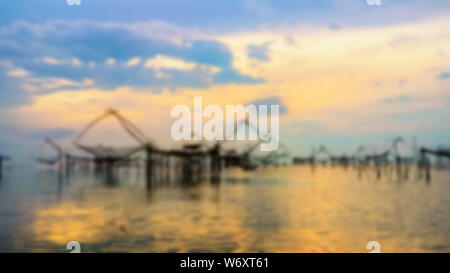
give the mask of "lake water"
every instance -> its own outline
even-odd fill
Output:
[[[374,171],[359,172],[353,168],[292,166],[266,168],[252,172],[233,170],[227,171],[220,183],[203,182],[195,183],[160,182],[147,187],[143,170],[124,170],[108,178],[88,172],[76,172],[61,181],[56,170],[38,170],[16,167],[6,170],[0,185],[0,252],[69,252],[65,248],[67,242],[75,240],[81,243],[82,252],[368,252],[365,247],[369,241],[379,241],[383,252],[450,252],[450,171],[433,170],[431,183],[418,179],[413,171],[407,180],[398,180],[395,173],[385,174],[378,180]]]

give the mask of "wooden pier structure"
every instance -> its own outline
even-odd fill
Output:
[[[450,150],[446,150],[442,149],[434,150],[422,147],[420,150],[420,158],[418,162],[419,175],[422,177],[424,175],[427,182],[431,181],[431,175],[430,170],[431,166],[431,162],[429,158],[430,155],[437,157],[438,159],[442,158],[446,158],[450,161]]]
[[[276,165],[284,158],[290,158],[292,163],[298,165],[310,165],[313,169],[316,164],[357,168],[359,173],[367,169],[375,170],[376,177],[380,178],[383,172],[390,172],[395,171],[399,180],[408,179],[410,167],[417,163],[419,175],[428,181],[432,178],[430,174],[431,162],[429,156],[450,159],[450,150],[440,149],[417,148],[415,141],[410,146],[400,137],[394,138],[382,151],[376,151],[360,145],[354,153],[337,155],[323,145],[316,149],[312,149],[311,156],[291,158],[288,149],[281,144],[277,151],[269,152],[258,158],[254,154],[257,148],[261,144],[261,140],[256,141],[239,153],[236,148],[225,148],[227,141],[221,142],[217,141],[209,145],[199,142],[188,142],[178,149],[164,149],[159,147],[152,141],[135,125],[113,109],[108,110],[88,124],[75,138],[72,143],[77,150],[85,155],[77,155],[64,149],[54,141],[50,139],[45,139],[44,144],[50,146],[54,151],[55,156],[47,157],[37,157],[36,160],[42,164],[58,166],[65,174],[76,168],[92,169],[96,172],[112,173],[115,169],[134,167],[144,167],[147,179],[147,183],[151,184],[152,179],[161,174],[166,180],[174,175],[182,178],[183,181],[198,181],[208,175],[211,181],[220,181],[222,171],[227,168],[237,167],[247,171],[256,169],[261,166]],[[94,146],[83,143],[83,137],[95,126],[107,117],[115,118],[128,135],[137,143],[131,147],[113,147],[100,144]],[[413,156],[402,156],[398,145],[404,145]],[[239,123],[252,128],[247,119]],[[8,157],[0,157],[0,176],[1,174],[1,163]]]
[[[362,146],[358,147],[352,155],[335,156],[324,146],[320,146],[318,150],[313,149],[311,155],[307,157],[293,157],[293,164],[302,165],[310,165],[314,168],[315,164],[329,165],[333,166],[337,165],[345,167],[350,166],[357,168],[359,173],[363,170],[368,169],[375,169],[377,180],[381,177],[382,173],[393,169],[400,181],[407,180],[409,176],[410,170],[415,164],[417,167],[419,180],[424,178],[428,183],[431,179],[431,169],[433,165],[430,156],[434,156],[436,158],[434,166],[446,167],[442,159],[447,159],[447,162],[450,162],[450,149],[445,149],[441,148],[435,149],[431,149],[423,147],[418,149],[414,139],[412,144],[407,144],[402,137],[395,137],[386,149],[380,152],[374,152],[370,153],[368,148]],[[409,156],[401,155],[399,148],[400,144],[404,145],[411,155]],[[319,156],[325,157],[319,160]]]
[[[224,149],[222,143],[218,142],[207,145],[203,143],[189,142],[178,149],[163,149],[154,144],[140,129],[116,111],[108,108],[105,113],[96,118],[85,127],[75,138],[72,143],[77,150],[87,155],[80,156],[64,150],[54,141],[48,138],[44,141],[44,145],[50,146],[54,151],[55,156],[47,157],[36,157],[37,162],[47,165],[56,166],[66,173],[70,173],[72,169],[79,168],[93,169],[94,171],[110,173],[119,168],[138,165],[143,166],[149,183],[157,173],[163,172],[166,178],[173,172],[185,181],[194,181],[202,179],[206,173],[212,181],[220,181],[221,175],[224,168],[238,167],[247,170],[253,170],[263,164],[271,164],[280,158],[287,156],[287,149],[282,153],[272,152],[267,154],[257,162],[253,160],[253,153],[262,141],[257,141],[240,153],[233,149]],[[84,136],[96,125],[107,117],[112,117],[116,119],[127,134],[135,140],[136,144],[130,147],[114,147],[102,145],[90,145],[82,143]]]

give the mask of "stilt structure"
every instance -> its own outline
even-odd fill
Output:
[[[40,154],[36,159],[39,163],[47,165],[52,165],[50,166],[60,163],[61,165],[64,155],[63,149],[55,142],[51,139],[47,137],[44,141],[42,146],[41,147],[41,151],[45,146],[49,146],[54,150],[56,154],[54,156],[48,157],[42,157]]]
[[[111,178],[112,171],[116,168],[133,166],[139,160],[145,159],[145,172],[148,189],[154,186],[154,181],[169,183],[173,177],[178,178],[186,182],[202,181],[205,174],[209,173],[211,181],[220,181],[222,170],[227,167],[239,167],[245,170],[253,170],[262,165],[275,165],[283,158],[290,157],[289,150],[278,141],[280,145],[277,151],[259,154],[257,148],[265,141],[270,141],[270,136],[259,136],[258,140],[250,143],[242,150],[224,148],[229,138],[223,142],[217,142],[212,146],[208,146],[203,143],[190,143],[183,145],[181,149],[161,149],[153,143],[133,124],[115,110],[109,109],[104,113],[88,124],[77,136],[73,142],[74,146],[80,150],[87,153],[91,157],[70,155],[51,139],[46,139],[43,145],[48,145],[55,151],[55,155],[50,157],[38,157],[37,161],[49,165],[58,164],[68,172],[76,165],[93,166],[96,171],[106,171],[107,177]],[[389,142],[389,147],[382,152],[366,153],[367,149],[363,146],[359,147],[354,154],[348,155],[335,156],[324,146],[320,146],[318,150],[314,149],[309,157],[294,157],[293,164],[310,164],[313,171],[316,163],[328,164],[345,167],[353,165],[358,168],[359,174],[364,169],[374,169],[378,180],[384,170],[396,170],[400,179],[408,178],[408,174],[411,163],[417,162],[420,171],[425,173],[427,181],[431,179],[429,155],[449,158],[450,151],[441,149],[433,150],[424,148],[420,149],[420,156],[417,148],[413,149],[415,157],[400,156],[398,145],[404,142],[400,136]],[[83,137],[97,124],[108,117],[112,117],[116,119],[124,130],[136,141],[136,145],[129,147],[112,147],[101,144],[95,145],[89,145],[82,143]],[[245,119],[238,124],[256,129]],[[2,161],[8,158],[0,156],[0,175]],[[138,157],[138,152],[142,152],[144,158]],[[237,133],[236,127],[233,134]]]
[[[74,146],[83,151],[89,154],[93,157],[94,168],[98,171],[103,170],[111,171],[113,167],[121,163],[126,163],[132,161],[132,156],[138,152],[144,150],[150,143],[146,136],[133,124],[126,119],[115,110],[111,109],[107,109],[105,113],[100,116],[87,125],[73,141]],[[81,141],[88,131],[101,121],[110,116],[116,118],[122,127],[138,144],[133,147],[113,147],[101,145],[91,146],[86,144],[82,144]]]
[[[282,143],[278,140],[279,146],[277,150],[269,152],[261,152],[258,156],[257,149],[263,143],[272,141],[273,136],[268,134],[264,135],[260,135],[253,143],[248,142],[249,145],[239,152],[237,148],[226,149],[222,148],[223,152],[222,157],[225,167],[239,167],[245,170],[253,170],[262,165],[275,165],[282,159],[290,157],[289,151],[284,147]],[[232,133],[225,137],[224,144],[237,140],[238,130],[244,125],[246,134],[246,129],[255,131],[256,134],[259,134],[257,127],[246,118],[238,122]]]
[[[311,156],[303,157],[298,157],[298,156],[293,158],[293,163],[297,165],[301,165],[306,164],[312,165],[311,166],[315,164],[315,151],[313,147],[311,154],[309,155]]]
[[[282,160],[291,156],[289,150],[281,143],[279,143],[279,147],[277,150],[269,152],[270,153],[261,160],[261,161],[263,165],[268,165],[277,164]]]
[[[428,155],[433,155],[437,157],[438,158],[445,158],[450,159],[450,151],[446,150],[434,150],[426,148],[425,149],[424,147],[420,149],[420,159],[418,163],[419,173],[420,171],[420,176],[423,177],[423,173],[425,173],[425,180],[428,182],[432,181],[431,180],[431,163],[429,158]]]

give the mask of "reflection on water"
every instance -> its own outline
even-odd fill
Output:
[[[64,247],[68,241],[80,241],[83,252],[365,252],[367,241],[380,241],[383,252],[450,252],[450,171],[433,170],[433,182],[429,183],[411,178],[406,181],[399,181],[387,176],[378,180],[373,172],[361,173],[351,168],[318,167],[313,170],[306,166],[277,167],[272,167],[247,173],[236,170],[227,172],[221,183],[206,182],[183,184],[168,181],[156,182],[148,189],[144,176],[139,170],[124,170],[109,176],[78,172],[72,173],[66,180],[55,170],[14,169],[3,178],[0,188],[0,251],[68,252]]]

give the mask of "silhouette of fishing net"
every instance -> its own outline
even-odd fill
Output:
[[[48,138],[47,137],[40,147],[39,151],[38,152],[38,156],[34,159],[38,162],[45,165],[50,165],[50,166],[54,165],[59,162],[62,158],[64,154],[64,153],[61,147],[52,140]],[[51,154],[45,152],[48,146],[49,147],[50,147],[52,152],[50,152]]]
[[[96,158],[107,158],[124,159],[128,159],[135,154],[144,149],[147,145],[151,145],[151,141],[132,123],[126,119],[115,110],[111,109],[107,109],[106,112],[94,120],[85,127],[75,139],[73,142],[74,145],[81,150],[90,154]],[[108,117],[112,117],[116,118],[119,123],[126,133],[134,139],[139,144],[134,146],[118,147],[114,147],[101,144],[95,145],[82,144],[81,139],[93,128],[103,120],[104,120]]]

